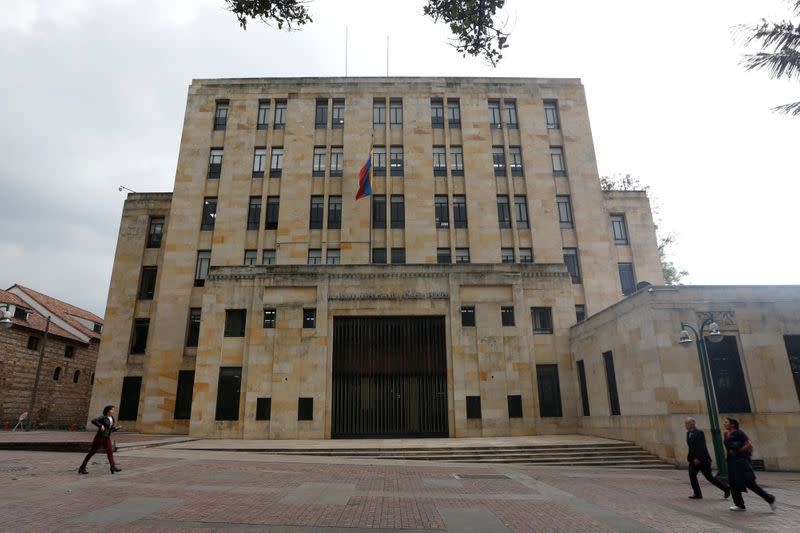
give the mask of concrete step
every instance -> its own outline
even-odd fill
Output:
[[[444,453],[463,452],[486,453],[493,454],[524,451],[548,453],[556,453],[564,451],[588,452],[601,451],[638,450],[642,449],[634,444],[621,444],[575,445],[553,446],[486,446],[480,447],[454,446],[394,448],[364,448],[360,447],[348,449],[338,448],[283,448],[267,447],[261,448],[249,447],[245,448],[209,446],[192,446],[193,450],[216,451],[255,452],[284,454],[335,455],[350,456],[359,454],[394,453]]]

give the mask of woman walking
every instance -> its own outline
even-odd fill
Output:
[[[765,500],[773,511],[776,509],[776,498],[762,489],[756,482],[755,475],[751,465],[752,445],[747,435],[739,429],[739,422],[733,418],[724,418],[724,425],[725,430],[724,441],[727,453],[727,462],[730,488],[734,505],[730,507],[730,511],[746,511],[742,493],[750,489]]]
[[[92,456],[101,448],[105,449],[110,466],[111,473],[119,472],[122,470],[116,466],[113,455],[113,446],[111,436],[113,432],[123,428],[120,426],[116,426],[114,418],[115,410],[115,406],[109,405],[103,409],[103,415],[91,421],[98,429],[89,452],[86,456],[78,471],[79,474],[88,474],[86,467]]]

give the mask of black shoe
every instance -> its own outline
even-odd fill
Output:
[[[79,474],[88,474],[88,472],[85,467],[80,467],[78,471]]]
[[[689,499],[701,499],[703,498],[702,495],[699,495],[695,494],[690,496],[689,495]]]
[[[724,489],[724,499],[727,499],[730,495],[730,489]]]
[[[111,465],[110,470],[113,475],[116,472],[121,472],[122,470],[115,465]]]

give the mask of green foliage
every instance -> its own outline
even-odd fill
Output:
[[[675,243],[675,236],[671,233],[664,237],[659,235],[657,230],[658,248],[659,256],[662,268],[663,277],[666,285],[678,285],[684,276],[688,275],[688,271],[684,269],[679,270],[667,256],[667,248]]]
[[[230,10],[236,15],[241,27],[245,30],[249,19],[257,19],[268,24],[274,22],[280,30],[286,25],[289,30],[293,29],[293,25],[300,26],[313,21],[306,7],[309,2],[305,0],[224,0]]]
[[[649,193],[650,185],[643,185],[638,179],[630,174],[615,174],[611,176],[601,176],[600,181],[601,189],[604,191],[643,191]]]

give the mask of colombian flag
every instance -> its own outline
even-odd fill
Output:
[[[355,199],[357,200],[361,198],[372,194],[371,182],[372,172],[371,160],[372,154],[372,150],[371,152],[359,173],[359,187]]]

